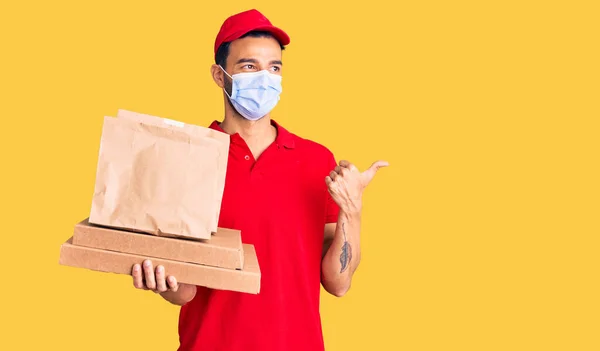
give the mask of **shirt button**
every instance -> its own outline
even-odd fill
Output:
[[[250,159],[249,155],[247,155],[243,158],[248,161]]]

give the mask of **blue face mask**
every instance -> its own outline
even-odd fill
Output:
[[[282,90],[281,83],[282,77],[264,70],[253,72],[235,74],[231,76],[220,66],[219,66],[232,80],[232,91],[230,96],[224,88],[224,90],[232,104],[239,114],[249,120],[258,120],[270,112],[278,103]]]

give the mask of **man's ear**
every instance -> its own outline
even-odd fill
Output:
[[[215,64],[214,63],[211,67],[211,73],[212,77],[215,82],[220,88],[224,88],[224,74],[222,70],[219,65]]]

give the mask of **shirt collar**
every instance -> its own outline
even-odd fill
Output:
[[[277,132],[277,136],[275,142],[279,146],[283,146],[286,148],[291,149],[295,148],[295,142],[293,134],[292,134],[279,124],[275,120],[271,119],[271,124],[276,127]],[[225,131],[221,128],[220,123],[216,119],[210,124],[209,128],[225,133]],[[238,132],[230,136],[232,142],[239,141],[243,141]]]

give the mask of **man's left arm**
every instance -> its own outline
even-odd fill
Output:
[[[350,288],[352,277],[360,262],[360,213],[348,214],[340,211],[337,223],[328,223],[325,227],[324,255],[322,261],[322,284],[326,291],[333,295],[340,297],[344,295]]]
[[[362,195],[367,185],[371,182],[379,168],[388,166],[388,162],[382,161],[375,162],[369,169],[362,173],[352,164],[347,161],[341,161],[325,179],[331,197],[339,207],[339,213],[337,223],[328,223],[325,227],[321,277],[322,284],[326,291],[336,296],[341,297],[350,289],[352,277],[360,262],[361,253],[360,248],[361,215],[362,209]]]

